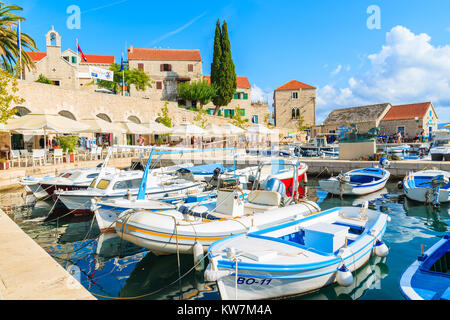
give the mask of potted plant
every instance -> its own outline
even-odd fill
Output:
[[[0,170],[4,170],[9,169],[9,163],[7,159],[1,158],[0,161]]]
[[[74,152],[78,146],[78,136],[74,136],[72,135],[70,136],[60,136],[58,145],[63,149],[63,152],[68,153],[70,161],[70,162],[74,162]]]

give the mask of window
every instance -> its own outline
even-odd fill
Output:
[[[171,65],[169,64],[161,64],[160,67],[161,71],[164,72],[172,71]]]
[[[293,92],[292,95],[293,100],[294,99],[298,99],[298,92]]]
[[[252,123],[257,124],[258,124],[259,119],[257,118],[259,118],[258,115],[254,115],[252,118]]]
[[[405,132],[405,127],[403,126],[399,126],[401,127],[397,127],[397,132],[400,132],[403,137]]]
[[[188,72],[193,72],[194,71],[194,67],[193,64],[188,64]]]
[[[99,174],[97,173],[93,174],[91,174],[86,177],[89,179],[93,179],[97,177],[98,177]]]
[[[143,71],[144,69],[144,64],[142,63],[138,63],[138,69]]]
[[[291,119],[295,119],[296,117],[296,109],[294,108],[293,107],[292,112]]]
[[[60,86],[60,81],[52,81],[53,83],[53,85],[58,86]]]
[[[248,93],[244,93],[243,95],[243,99],[246,100],[248,100]]]
[[[103,190],[104,190],[109,186],[110,182],[109,180],[102,180],[98,183],[97,188]]]
[[[67,56],[62,57],[68,62],[69,62],[69,57]]]
[[[72,63],[75,64],[77,63],[77,57],[73,56],[71,57],[72,59]]]
[[[241,116],[245,116],[245,109],[239,109],[239,113]]]
[[[156,89],[158,90],[162,90],[162,82],[161,81],[157,81],[156,84]]]
[[[298,108],[296,111],[296,119],[300,119],[300,111]]]

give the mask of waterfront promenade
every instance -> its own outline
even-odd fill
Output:
[[[7,300],[96,300],[76,279],[59,264],[40,246],[33,240],[13,221],[0,209],[0,299]]]

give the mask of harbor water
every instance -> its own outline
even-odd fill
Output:
[[[157,256],[147,250],[122,240],[115,234],[100,234],[94,216],[75,217],[71,216],[48,222],[43,221],[54,205],[50,202],[38,202],[31,206],[22,206],[19,200],[27,201],[22,190],[18,190],[17,201],[6,208],[9,215],[24,231],[77,279],[88,290],[98,299],[140,299],[163,300],[177,299],[196,300],[215,300],[220,299],[216,284],[204,282],[203,272],[193,271],[193,257],[189,255],[181,255],[179,268],[177,255]],[[308,199],[318,202],[323,209],[341,206],[359,205],[368,200],[371,206],[391,216],[383,241],[389,246],[390,252],[387,258],[381,259],[375,256],[355,274],[352,286],[345,288],[336,284],[306,295],[293,297],[289,299],[331,299],[398,300],[403,299],[399,287],[399,281],[403,271],[420,255],[421,245],[427,250],[448,230],[450,205],[443,204],[437,209],[407,200],[397,186],[398,181],[390,181],[383,191],[364,197],[343,198],[332,197],[318,188],[318,178],[310,178],[305,188],[305,193]],[[14,198],[14,194],[9,194],[8,198]]]

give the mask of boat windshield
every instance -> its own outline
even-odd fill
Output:
[[[140,188],[141,180],[140,178],[138,179],[126,180],[120,181],[115,184],[113,188],[113,190],[135,189],[136,189]]]

